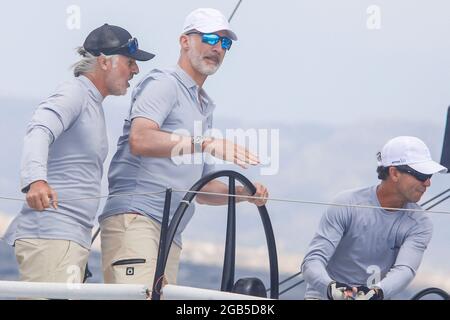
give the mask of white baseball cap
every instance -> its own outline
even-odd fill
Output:
[[[421,173],[426,174],[444,173],[447,172],[447,168],[432,160],[430,152],[428,148],[423,141],[415,137],[409,136],[399,136],[388,141],[384,146],[382,150],[378,155],[378,165],[386,167],[391,166],[407,165],[413,169]]]
[[[229,23],[225,16],[219,11],[215,9],[209,8],[198,8],[190,13],[186,18],[183,27],[182,33],[187,33],[190,31],[196,30],[202,33],[211,33],[223,30],[226,31],[229,38],[235,41],[237,40],[237,35],[233,32]]]

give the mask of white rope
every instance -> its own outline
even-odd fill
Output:
[[[159,191],[158,192],[154,192],[132,193],[126,193],[110,195],[101,195],[88,197],[74,198],[64,199],[60,199],[56,202],[61,203],[75,201],[86,200],[90,200],[106,198],[121,197],[137,195],[155,195],[165,193],[165,191]],[[16,198],[0,196],[1,201],[2,200],[9,200],[13,201],[26,202],[26,200],[22,198]],[[54,201],[50,201],[51,203]]]
[[[420,209],[414,209],[396,208],[386,207],[367,205],[357,205],[336,203],[315,201],[302,200],[298,199],[274,198],[268,198],[252,196],[237,195],[220,193],[206,192],[199,191],[179,190],[174,189],[173,192],[182,192],[186,193],[188,192],[192,193],[209,195],[224,196],[243,198],[250,199],[264,199],[268,201],[274,201],[295,203],[308,204],[329,206],[350,207],[362,208],[373,209],[381,209],[393,211],[401,211],[418,212],[433,213],[446,214],[450,214],[450,211],[440,211]]]
[[[17,198],[6,197],[0,196],[0,199],[3,200],[16,201],[23,202],[26,200]]]
[[[450,214],[450,211],[443,211],[419,209],[413,209],[397,208],[368,205],[345,204],[339,203],[326,202],[283,198],[269,198],[253,196],[236,195],[225,193],[206,192],[200,191],[180,190],[174,189],[171,191],[175,192],[190,193],[228,197],[235,197],[247,199],[263,200],[280,202],[295,203],[317,205],[327,206],[350,207],[372,209],[381,209],[391,211],[423,212],[424,213]],[[127,193],[111,195],[102,195],[90,197],[64,199],[58,200],[58,203],[62,203],[66,202],[98,199],[112,197],[121,197],[137,195],[160,195],[165,193],[165,190],[164,191],[140,193]],[[0,196],[0,200],[8,200],[25,202],[24,199]]]
[[[68,202],[73,201],[88,200],[106,198],[121,197],[139,195],[156,195],[165,193],[165,189],[164,191],[152,192],[132,193],[127,193],[108,195],[102,195],[91,197],[78,198],[64,199],[58,200],[58,204],[60,202]]]

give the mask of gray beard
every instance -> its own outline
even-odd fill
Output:
[[[208,76],[212,75],[219,69],[220,65],[220,63],[219,63],[215,65],[210,65],[206,63],[203,61],[203,57],[198,54],[195,49],[191,49],[188,53],[188,57],[192,65],[197,71],[203,75]]]

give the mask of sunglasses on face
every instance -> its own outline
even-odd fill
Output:
[[[206,43],[212,46],[216,45],[220,40],[221,42],[221,47],[225,50],[230,50],[230,49],[232,45],[232,41],[231,39],[227,37],[223,37],[213,33],[209,33],[191,32],[192,33],[188,33],[188,35],[193,34],[197,34],[201,35],[203,44],[204,43]]]
[[[401,172],[404,173],[406,173],[412,176],[418,180],[422,182],[424,182],[431,178],[432,176],[432,174],[424,174],[417,171],[408,166],[404,166],[406,165],[402,166],[396,166],[396,169]]]

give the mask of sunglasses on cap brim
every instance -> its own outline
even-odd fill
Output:
[[[135,38],[131,38],[124,44],[119,47],[115,48],[111,50],[111,53],[118,52],[124,49],[128,52],[126,53],[132,54],[136,53],[139,47],[138,42],[139,41]]]
[[[101,54],[109,55],[116,54],[124,53],[133,54],[137,52],[139,47],[137,38],[131,38],[124,44],[120,46],[115,48],[111,48],[96,50],[92,50],[88,51],[91,52],[94,56],[98,56]]]

